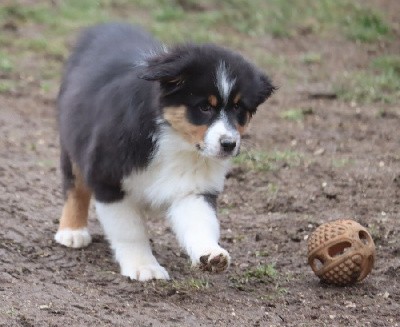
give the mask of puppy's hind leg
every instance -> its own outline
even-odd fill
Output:
[[[67,154],[62,149],[61,158],[61,166],[63,177],[65,203],[59,225],[59,228],[55,236],[55,240],[59,243],[68,247],[79,248],[87,246],[91,241],[91,237],[87,229],[89,204],[90,204],[91,192],[85,184],[79,171],[71,162]]]

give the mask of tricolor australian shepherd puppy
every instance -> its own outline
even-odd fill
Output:
[[[229,159],[238,154],[242,135],[258,106],[270,96],[274,89],[268,77],[241,56],[224,48],[209,44],[198,45],[184,44],[167,49],[142,29],[123,24],[105,24],[88,29],[84,32],[67,64],[58,99],[58,112],[61,148],[61,166],[65,197],[65,203],[55,241],[69,247],[78,248],[87,246],[92,240],[87,228],[89,202],[93,194],[97,214],[113,250],[122,274],[136,280],[169,279],[168,273],[153,256],[145,224],[145,216],[161,213],[167,218],[180,244],[188,254],[192,263],[204,270],[220,272],[229,267],[230,255],[219,244],[219,225],[216,214],[216,199],[223,188],[225,176],[229,168]]]

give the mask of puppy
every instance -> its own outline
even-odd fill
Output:
[[[168,220],[180,244],[187,252],[193,264],[204,270],[220,272],[229,267],[230,255],[219,244],[219,225],[216,215],[217,196],[223,189],[225,175],[229,167],[229,159],[238,154],[242,135],[257,107],[271,95],[274,89],[269,78],[238,54],[211,44],[198,45],[190,44],[179,45],[168,50],[142,29],[123,24],[105,24],[88,29],[82,35],[66,66],[58,99],[58,112],[61,152],[61,167],[65,198],[65,203],[55,239],[58,243],[75,248],[85,247],[92,241],[87,228],[89,203],[93,193],[97,214],[123,275],[135,280],[169,279],[168,273],[153,256],[144,220],[147,215],[162,213]]]

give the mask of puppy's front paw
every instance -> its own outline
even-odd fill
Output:
[[[75,248],[80,248],[85,247],[89,245],[91,241],[91,237],[86,227],[85,228],[73,230],[69,229],[64,229],[58,230],[55,236],[55,241],[65,246]]]
[[[128,277],[133,280],[144,281],[155,279],[167,280],[169,279],[169,275],[165,268],[157,264],[147,265],[126,267],[121,270],[121,274]]]
[[[230,257],[229,253],[225,250],[221,248],[220,248],[212,250],[208,253],[201,256],[199,261],[199,268],[204,271],[206,271],[218,273],[222,272],[228,268],[230,264]]]

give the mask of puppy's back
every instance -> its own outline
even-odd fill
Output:
[[[154,134],[156,128],[155,121],[158,111],[156,100],[157,84],[138,78],[138,74],[143,68],[142,63],[150,53],[158,53],[163,47],[149,34],[140,28],[124,24],[104,24],[87,29],[80,37],[75,48],[66,65],[58,100],[58,114],[61,148],[79,168],[90,187],[94,178],[114,179],[115,184],[134,167],[143,167],[147,162],[153,147],[153,142],[149,135]],[[101,174],[108,175],[103,178]],[[147,104],[146,109],[142,104]]]
[[[87,86],[98,87],[114,76],[128,69],[133,70],[136,66],[140,65],[148,54],[161,51],[162,47],[152,36],[138,26],[133,26],[126,24],[112,23],[114,24],[104,24],[92,27],[83,32],[77,43],[75,48],[67,63],[64,74],[62,92],[65,88],[65,85],[70,83],[76,85],[80,89]]]

